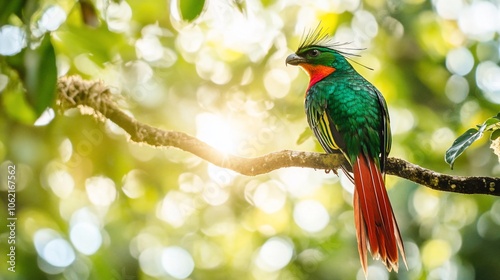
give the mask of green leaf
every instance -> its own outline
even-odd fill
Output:
[[[312,137],[312,130],[308,127],[305,128],[305,129],[300,135],[296,142],[298,144],[296,145],[301,145],[303,143],[311,137]]]
[[[129,45],[125,40],[124,34],[109,32],[109,31],[104,21],[101,25],[96,28],[89,30],[87,26],[66,25],[53,32],[52,42],[58,53],[61,53],[71,57],[76,57],[82,54],[88,54],[90,59],[100,67],[102,67],[104,63],[109,62],[116,54],[117,50],[121,50],[126,49]],[[134,51],[134,58],[136,58],[135,53],[135,48]],[[131,59],[123,57],[124,60]]]
[[[493,131],[490,137],[491,142],[492,141],[495,140],[500,137],[500,129],[497,129]]]
[[[456,139],[450,148],[446,151],[445,156],[445,160],[450,166],[453,170],[453,165],[455,160],[474,142],[480,138],[485,131],[493,131],[489,139],[494,140],[500,136],[500,112],[497,115],[488,119],[481,125],[477,125],[477,130],[476,128],[472,128],[468,130],[463,134]]]
[[[33,50],[28,48],[26,50],[24,58],[24,67],[25,69],[24,84],[27,90],[28,99],[35,111],[38,117],[44,112],[46,108],[51,106],[55,99],[57,75],[56,60],[54,49],[51,42],[50,34],[46,34],[39,47]]]
[[[445,160],[450,166],[453,170],[453,165],[455,160],[475,141],[479,139],[482,135],[484,131],[487,126],[483,123],[478,129],[474,128],[469,129],[455,140],[450,148],[446,151],[445,156]]]
[[[190,22],[199,17],[202,12],[204,8],[205,2],[205,0],[180,0],[179,2],[181,15],[184,20]]]
[[[18,15],[20,18],[22,9],[25,4],[26,0],[20,0],[16,1],[8,0],[0,0],[0,7],[2,7],[0,10],[0,26],[2,26],[8,22],[9,17],[13,14]]]
[[[482,124],[487,126],[487,127],[486,131],[487,130],[491,129],[491,127],[496,125],[496,124],[500,122],[500,118],[497,116],[499,115],[492,117],[487,120]]]

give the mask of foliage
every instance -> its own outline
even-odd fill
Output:
[[[498,113],[499,33],[497,23],[498,3],[486,1],[317,1],[251,0],[241,1],[133,0],[99,1],[42,0],[0,1],[0,34],[22,34],[17,54],[3,54],[6,40],[0,39],[0,122],[0,220],[7,221],[7,165],[16,165],[16,273],[7,271],[3,246],[0,279],[112,279],[116,278],[209,279],[344,279],[363,278],[357,254],[352,208],[352,187],[336,174],[306,169],[283,169],[255,177],[245,177],[211,165],[187,153],[172,149],[157,149],[128,142],[122,130],[109,121],[104,125],[76,111],[54,114],[54,84],[57,76],[77,74],[87,79],[99,79],[114,89],[113,95],[122,108],[137,119],[152,126],[189,133],[227,153],[250,157],[284,149],[322,151],[306,127],[303,100],[308,78],[295,67],[285,67],[285,57],[295,50],[302,34],[319,23],[331,27],[336,42],[351,42],[352,49],[364,49],[355,60],[375,70],[353,66],[384,93],[389,106],[394,143],[390,154],[437,171],[456,174],[499,176],[499,163],[482,137],[462,154],[454,153],[455,169],[451,172],[442,158],[458,133]],[[370,260],[369,277],[376,279],[487,279],[500,274],[498,262],[500,219],[500,204],[495,197],[439,193],[387,175],[387,186],[408,254],[408,270],[400,268],[399,274],[388,273],[380,262]],[[466,141],[493,127],[487,121],[462,140]],[[2,246],[9,233],[3,224],[0,234]]]
[[[481,138],[485,131],[492,131],[490,139],[493,141],[500,136],[500,113],[495,116],[488,119],[482,124],[477,126],[477,128],[472,128],[468,129],[465,133],[461,135],[455,140],[450,148],[446,151],[445,158],[446,162],[452,167],[455,160],[474,142]]]
[[[27,105],[23,99],[16,98],[16,104],[8,104],[6,111],[13,118],[19,121],[23,121],[27,124],[32,124],[47,108],[52,106],[55,99],[55,88],[57,76],[56,63],[56,59],[50,36],[45,36],[45,33],[40,34],[34,31],[29,37],[28,47],[23,49],[18,53],[14,55],[6,57],[7,65],[3,63],[2,72],[7,72],[12,76],[8,77],[15,80],[19,79],[26,91],[25,98]],[[5,4],[6,7],[5,12],[24,16],[24,21],[36,20],[39,16],[37,13],[38,1],[26,1],[25,5],[20,5],[20,1],[15,4],[10,2]],[[0,16],[0,24],[4,25],[7,21],[8,15],[3,12]],[[17,94],[12,92],[18,91],[18,86],[14,86],[13,91],[9,91],[13,96]],[[14,108],[20,106],[26,110],[9,110],[8,108]],[[7,99],[3,102],[8,102],[9,98],[15,98],[6,91]]]
[[[179,1],[179,9],[181,13],[182,18],[187,21],[190,22],[194,20],[199,17],[203,10],[205,4],[205,0],[181,0],[183,1]]]

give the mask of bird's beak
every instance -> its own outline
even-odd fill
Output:
[[[300,64],[306,62],[305,58],[301,57],[294,53],[292,54],[290,54],[286,59],[286,64],[288,64],[295,65],[295,66]]]

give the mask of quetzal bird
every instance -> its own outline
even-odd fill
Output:
[[[403,243],[384,183],[385,177],[384,173],[388,154],[391,147],[391,137],[389,117],[386,101],[380,92],[354,69],[346,58],[349,53],[340,50],[341,44],[331,44],[326,36],[322,36],[320,28],[307,36],[295,53],[287,56],[286,64],[297,65],[304,69],[310,77],[310,82],[305,95],[305,109],[308,123],[322,147],[328,153],[341,152],[349,163],[341,168],[354,184],[355,188],[353,197],[354,217],[357,234],[358,248],[362,267],[366,276],[367,266],[367,250],[368,246],[374,259],[381,259],[389,271],[398,269],[398,247],[405,266],[406,261]]]

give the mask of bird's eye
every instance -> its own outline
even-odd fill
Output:
[[[308,54],[309,56],[313,57],[317,57],[320,53],[321,52],[315,49],[311,50],[310,50]]]

